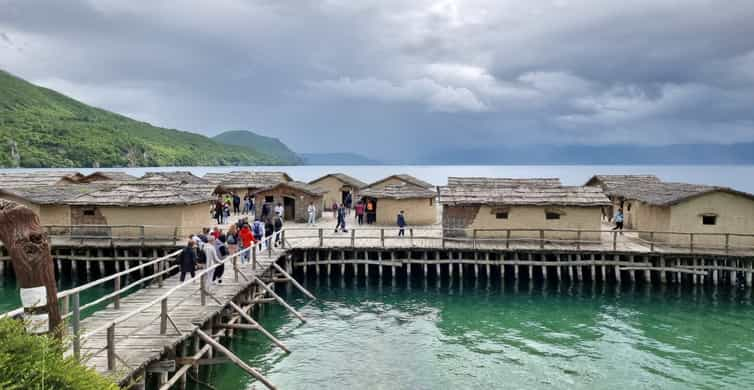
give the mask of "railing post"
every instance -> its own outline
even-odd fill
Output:
[[[324,245],[324,241],[323,228],[319,228],[318,235],[319,233],[319,247],[323,247]]]
[[[355,229],[351,229],[351,247],[355,247],[355,235],[356,229],[354,228]]]
[[[442,228],[441,235],[441,246],[444,250],[446,246],[445,237],[445,230],[446,229]]]
[[[581,229],[577,230],[577,234],[576,249],[579,250],[581,249]]]
[[[116,293],[114,297],[114,307],[117,311],[118,310],[120,309],[120,294],[121,284],[120,277],[116,277],[114,280],[114,292]]]
[[[655,236],[654,238],[655,232],[653,231],[651,232],[650,233],[650,252],[654,252],[654,248],[655,242],[654,243]]]
[[[280,232],[280,236],[281,248],[284,249],[285,247],[285,230],[283,230]]]
[[[115,368],[115,324],[113,324],[107,328],[107,369],[112,372]]]
[[[174,229],[174,234],[173,239],[174,245],[176,245],[177,247],[178,242],[179,232],[179,228],[177,225]]]
[[[238,257],[239,256],[234,256],[232,260],[233,260],[234,277],[234,281],[237,282],[239,281],[239,272],[237,263]]]
[[[67,315],[70,310],[70,296],[66,295],[62,300],[61,316],[63,316]],[[63,335],[67,334],[67,320],[64,320],[63,323],[62,329]]]
[[[274,241],[276,234],[277,233],[272,233],[274,234],[270,235],[267,243],[268,253],[269,257],[272,257],[272,252]]]
[[[694,251],[694,233],[689,233],[690,245],[689,250],[690,248],[690,253],[693,253]]]
[[[253,242],[252,249],[252,270],[256,270],[257,256],[257,245],[254,243]]]
[[[203,275],[201,275],[200,280],[200,300],[201,306],[205,306],[206,304],[206,292],[205,294],[206,288],[206,277]]]
[[[477,229],[474,229],[473,232],[472,248],[475,249],[477,248]]]
[[[617,249],[617,231],[613,231],[613,235],[612,246],[613,251],[616,251]]]
[[[730,237],[729,233],[726,233],[725,236],[725,254],[727,255],[729,252],[729,237]]]
[[[160,261],[155,264],[157,268],[157,272],[159,273],[163,271],[165,261]],[[163,275],[159,275],[157,278],[158,287],[161,288],[163,287]]]
[[[144,246],[145,236],[145,228],[142,224],[142,226],[140,226],[140,233],[141,245]]]
[[[507,228],[506,232],[506,239],[505,246],[506,244],[506,249],[510,248],[510,247],[511,230]]]
[[[540,249],[544,249],[544,230],[540,229],[539,234],[540,232]]]
[[[413,228],[409,228],[410,240],[410,245],[413,246],[414,246],[414,232]]]
[[[161,302],[161,310],[160,331],[160,335],[165,335],[167,331],[168,304],[167,299],[168,298],[164,298]]]
[[[72,326],[73,336],[73,351],[75,359],[79,362],[80,356],[80,298],[78,290],[73,296]]]
[[[380,231],[381,242],[381,246],[384,247],[385,247],[385,232],[383,227]]]

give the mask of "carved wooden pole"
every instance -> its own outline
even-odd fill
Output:
[[[61,322],[61,316],[58,306],[57,292],[53,260],[50,251],[50,247],[47,235],[40,224],[38,216],[29,208],[15,202],[6,200],[0,200],[0,239],[8,250],[24,303],[26,313],[32,315],[32,320],[48,315],[49,330],[59,336],[58,327]],[[38,305],[43,299],[46,295],[46,305]]]

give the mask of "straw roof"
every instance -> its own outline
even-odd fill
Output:
[[[169,185],[159,185],[130,183],[96,190],[66,200],[62,203],[73,205],[112,206],[132,207],[137,206],[156,206],[189,205],[209,202],[213,197],[206,192],[192,191],[176,182]]]
[[[21,188],[39,186],[54,185],[60,182],[64,177],[76,175],[79,172],[71,171],[37,171],[33,172],[20,172],[0,173],[0,188]]]
[[[660,182],[658,183],[649,183],[637,187],[626,193],[625,198],[640,201],[651,205],[660,206],[671,206],[696,197],[715,192],[722,192],[745,197],[754,200],[754,195],[744,192],[739,191],[726,187],[670,182]]]
[[[341,173],[332,173],[323,176],[317,179],[310,181],[309,184],[314,184],[327,178],[331,177],[335,178],[345,184],[357,189],[363,188],[367,186],[367,184],[351,176]]]
[[[444,205],[463,205],[514,206],[565,206],[588,207],[610,205],[610,202],[599,187],[476,187],[448,186],[440,188],[440,203]]]
[[[289,175],[283,172],[240,171],[225,173],[206,173],[203,178],[211,183],[219,185],[226,189],[266,188],[279,183],[293,181]]]
[[[404,199],[420,199],[433,198],[436,196],[436,192],[430,189],[417,187],[417,186],[404,183],[385,186],[382,188],[374,188],[370,187],[359,191],[358,195],[361,197],[382,198],[386,198],[399,200]]]
[[[425,181],[419,179],[413,176],[406,174],[395,174],[382,179],[368,185],[368,187],[372,187],[379,184],[392,179],[396,179],[408,184],[418,187],[422,188],[429,189],[434,187],[434,185]]]
[[[543,187],[558,187],[562,186],[559,178],[499,178],[477,177],[448,177],[448,186],[465,186],[488,187],[506,187],[511,188],[524,186]]]
[[[47,185],[45,186],[37,186],[21,188],[4,188],[0,189],[0,195],[8,195],[23,199],[31,203],[41,205],[49,205],[64,204],[69,200],[90,192],[96,191],[102,187],[94,185],[78,186],[80,185]]]
[[[142,178],[138,179],[143,182],[179,182],[187,184],[210,184],[208,180],[202,178],[194,175],[190,172],[186,171],[174,171],[172,172],[147,172]]]
[[[124,172],[114,171],[98,171],[87,175],[82,174],[78,172],[72,175],[67,176],[61,179],[57,184],[85,184],[104,181],[115,182],[128,182],[137,180],[137,178]]]
[[[263,188],[261,188],[253,192],[253,194],[258,194],[258,193],[271,191],[277,189],[281,187],[287,187],[294,190],[300,191],[313,196],[320,196],[327,192],[317,187],[306,183],[294,181],[286,182],[279,183]]]
[[[615,196],[627,198],[632,196],[636,191],[661,182],[657,176],[651,175],[595,175],[584,185],[589,186],[600,186],[608,196]]]

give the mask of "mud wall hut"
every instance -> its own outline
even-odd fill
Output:
[[[274,212],[274,207],[278,204],[282,205],[284,209],[284,221],[308,222],[308,214],[307,210],[310,203],[316,207],[318,220],[322,215],[323,205],[323,191],[306,183],[291,181],[276,184],[265,188],[259,189],[253,193],[255,200],[256,215],[260,218],[265,204],[271,217]]]
[[[351,194],[352,199],[355,204],[358,191],[366,186],[366,183],[350,176],[340,173],[331,173],[309,182],[309,184],[322,190],[323,194],[324,207],[329,210],[332,208],[332,204],[336,203],[340,204],[345,202],[347,194]]]
[[[424,188],[401,181],[396,184],[380,185],[363,189],[359,193],[360,199],[365,202],[372,202],[374,206],[374,218],[376,223],[382,225],[395,225],[398,213],[403,209],[408,224],[413,226],[422,225],[432,225],[437,223],[437,210],[436,199],[437,193],[430,189]]]
[[[240,196],[251,195],[258,190],[271,187],[281,183],[294,181],[289,175],[283,172],[242,171],[235,171],[226,173],[208,173],[203,176],[203,179],[216,186],[217,194],[232,193],[236,193]]]

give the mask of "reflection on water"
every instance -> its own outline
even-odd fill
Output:
[[[309,322],[303,325],[279,306],[269,305],[260,315],[261,323],[275,334],[294,352],[285,355],[257,334],[247,332],[231,341],[232,349],[253,366],[257,367],[282,389],[352,389],[563,388],[749,388],[754,381],[754,309],[750,290],[629,286],[512,284],[502,286],[470,283],[438,286],[417,281],[410,287],[390,284],[370,284],[335,281],[331,283],[308,281],[319,300],[309,303],[301,295],[290,295]],[[251,380],[236,368],[226,364],[208,369],[203,373],[213,385],[221,389],[250,388]]]

